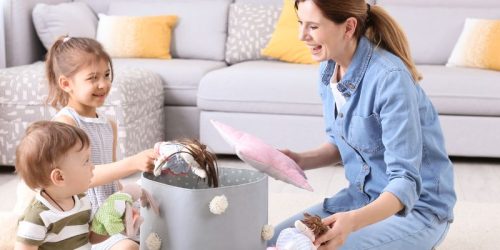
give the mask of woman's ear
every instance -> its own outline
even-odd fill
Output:
[[[63,174],[61,170],[57,168],[56,168],[52,170],[50,174],[50,179],[53,184],[57,186],[59,186],[63,184],[64,180]]]
[[[72,91],[70,84],[70,82],[68,78],[62,75],[61,75],[58,80],[58,84],[61,89],[67,93],[71,93]]]
[[[353,37],[357,26],[357,19],[353,17],[350,17],[346,19],[345,24],[345,38],[349,39]]]

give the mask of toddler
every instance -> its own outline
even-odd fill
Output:
[[[92,243],[106,238],[89,232],[89,225],[91,218],[91,204],[85,194],[90,184],[93,173],[94,167],[90,159],[90,140],[84,131],[76,127],[59,122],[39,121],[29,126],[16,151],[16,171],[28,186],[37,192],[33,201],[20,219],[17,232],[17,240],[14,249],[90,249],[89,236]]]

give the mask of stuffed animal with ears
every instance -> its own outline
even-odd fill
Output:
[[[159,214],[159,209],[157,203],[154,201],[149,193],[136,184],[129,184],[122,187],[120,191],[110,195],[97,211],[91,224],[91,231],[101,235],[113,235],[119,233],[123,233],[130,237],[136,236],[143,219],[140,215],[138,210],[133,205],[134,202],[140,200],[141,202],[141,206],[153,209],[156,214]]]
[[[190,171],[199,177],[208,181],[208,185],[212,187],[218,187],[219,183],[218,178],[218,172],[216,158],[215,154],[207,150],[207,146],[194,139],[182,139],[155,143],[154,150],[159,156],[154,163],[155,167],[153,172],[156,177],[164,173],[174,175],[184,175],[190,172]]]
[[[275,249],[280,250],[316,250],[317,248],[313,243],[315,239],[328,231],[329,227],[323,223],[320,217],[316,215],[312,216],[304,212],[304,220],[296,220],[294,228],[289,228],[282,230],[277,240]]]

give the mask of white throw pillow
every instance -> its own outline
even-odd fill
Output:
[[[71,3],[63,3],[55,5],[49,5],[41,3],[36,5],[33,10],[32,14],[34,26],[39,38],[46,49],[49,49],[57,38],[64,35],[68,35],[74,37],[96,38],[96,33],[98,20],[96,15],[86,3],[80,2],[73,2]]]

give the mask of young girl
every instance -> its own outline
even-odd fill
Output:
[[[311,214],[318,214],[330,229],[314,241],[319,250],[334,249],[434,249],[444,238],[453,219],[453,209],[456,199],[453,183],[453,166],[447,155],[437,112],[418,82],[421,78],[412,60],[406,36],[399,26],[382,7],[368,4],[363,0],[294,0],[300,26],[301,38],[309,48],[314,60],[321,61],[319,85],[328,142],[308,151],[298,152],[283,150],[304,169],[311,169],[342,162],[349,185],[333,196],[306,211]],[[302,213],[278,225],[277,233],[290,226]]]
[[[16,150],[16,171],[30,188],[37,191],[35,198],[20,219],[17,234],[15,249],[86,249],[90,248],[89,239],[91,243],[107,238],[89,232],[89,224],[91,217],[91,207],[90,202],[84,193],[88,189],[93,173],[94,166],[90,160],[90,140],[84,131],[73,126],[58,122],[40,121],[34,123],[27,128],[26,133]]]
[[[117,180],[139,171],[151,172],[156,155],[152,149],[146,150],[135,155],[116,162],[117,132],[116,122],[104,116],[96,109],[103,105],[111,87],[113,72],[111,58],[96,40],[85,38],[61,37],[53,45],[48,52],[46,62],[46,72],[49,88],[48,101],[50,105],[59,110],[53,120],[58,121],[82,128],[90,138],[92,163],[96,165],[93,178],[87,193],[92,205],[93,213],[102,204],[107,197],[117,191],[119,184]],[[93,249],[138,249],[138,244],[118,233],[104,242],[93,246]]]

